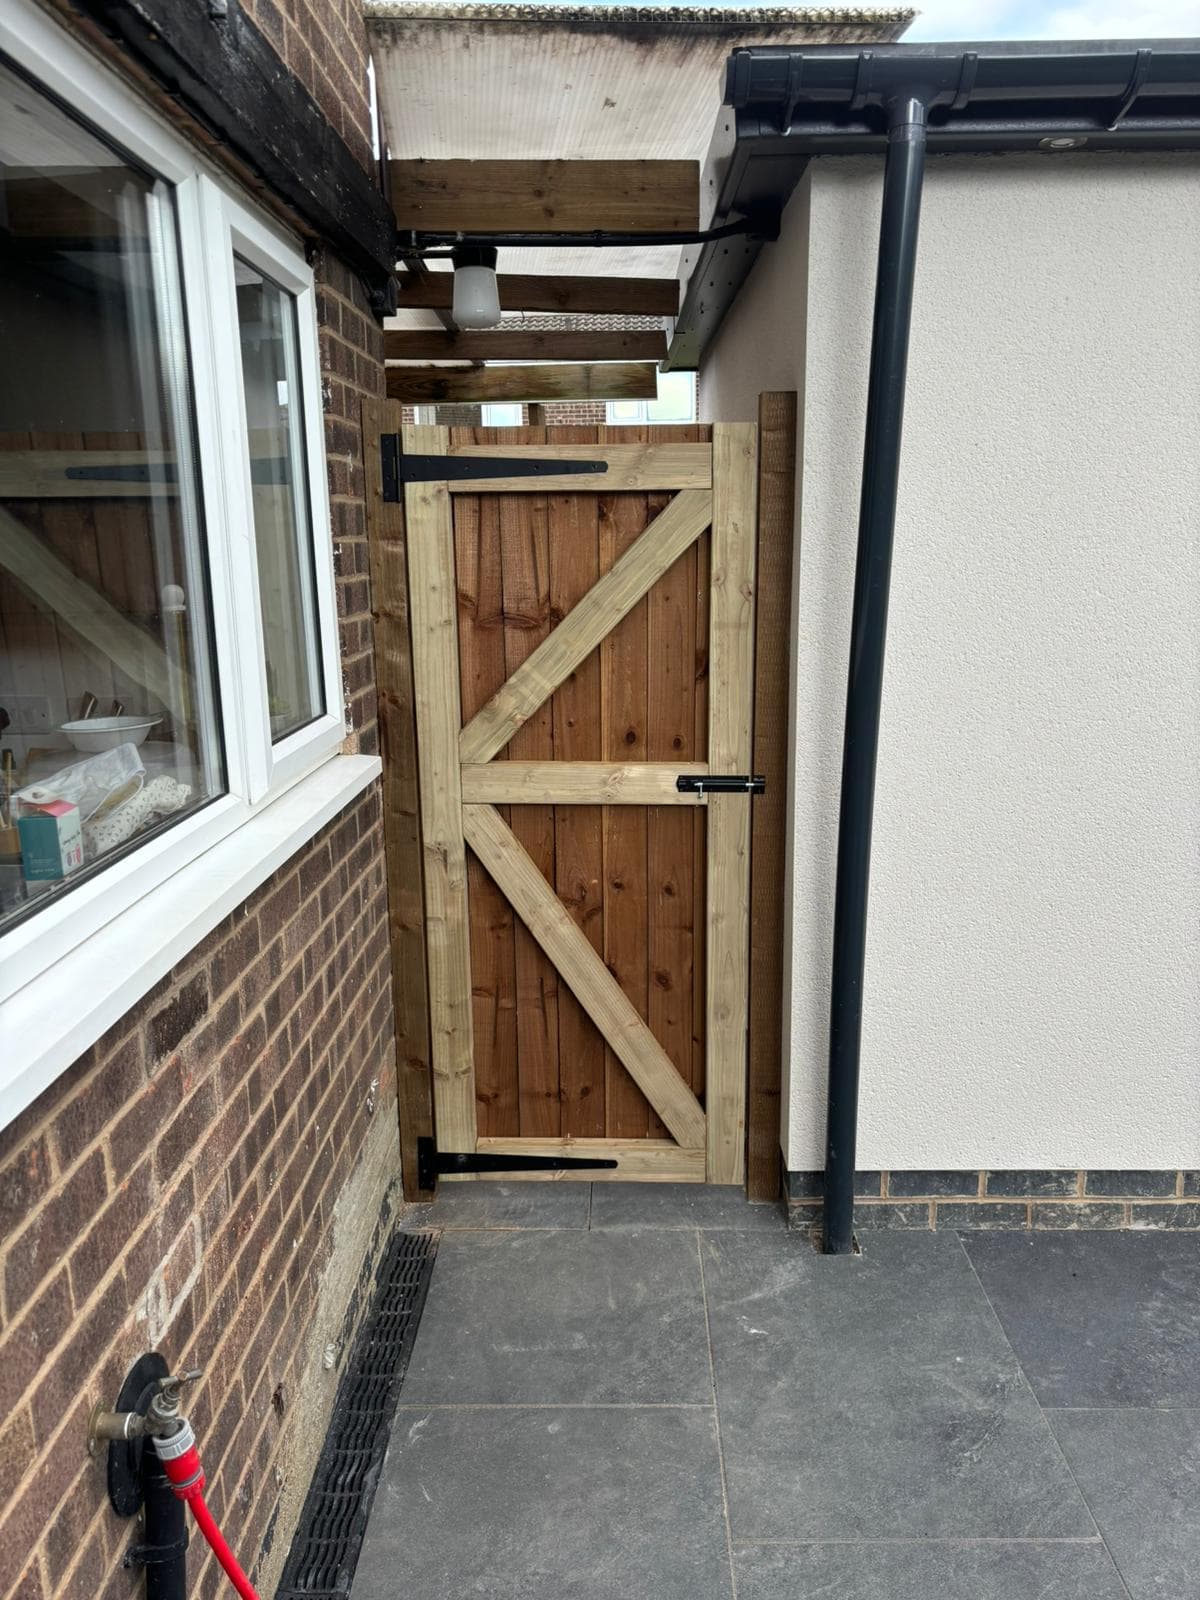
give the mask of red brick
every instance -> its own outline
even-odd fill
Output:
[[[49,1192],[52,1179],[51,1162],[48,1142],[44,1132],[29,1142],[11,1159],[0,1173],[0,1238],[8,1238],[23,1222],[32,1208]]]
[[[170,1055],[206,1015],[209,997],[207,974],[200,972],[186,982],[180,990],[163,1008],[149,1019],[149,1042],[152,1059],[157,1062]]]
[[[10,1316],[33,1297],[42,1282],[63,1258],[77,1234],[80,1221],[97,1212],[108,1190],[103,1153],[96,1150],[73,1174],[66,1184],[57,1191],[9,1245],[5,1271],[5,1303]]]
[[[91,1223],[70,1255],[70,1276],[75,1305],[81,1306],[114,1263],[121,1260],[149,1213],[155,1194],[151,1158],[147,1157],[135,1171],[120,1184],[112,1198]]]

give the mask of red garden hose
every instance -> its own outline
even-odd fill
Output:
[[[165,1438],[155,1436],[153,1442],[166,1476],[171,1483],[177,1497],[189,1505],[199,1529],[242,1600],[259,1600],[257,1593],[239,1564],[221,1533],[203,1497],[205,1479],[191,1425],[184,1419],[176,1431]]]

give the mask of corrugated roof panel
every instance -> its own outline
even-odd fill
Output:
[[[751,44],[890,41],[898,37],[915,14],[911,9],[711,9],[600,7],[400,5],[367,0],[366,13],[386,140],[391,156],[409,159],[705,159],[721,101],[725,63],[734,47]],[[501,252],[500,271],[549,275],[676,276],[679,260],[677,247],[604,250],[548,249]]]
[[[740,45],[893,40],[915,14],[910,11],[666,11],[608,8],[394,6],[368,3],[367,17],[386,136],[392,155],[403,158],[518,159],[704,159],[720,101],[724,65],[731,50]]]

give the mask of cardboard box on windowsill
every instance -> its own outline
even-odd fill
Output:
[[[18,828],[23,876],[27,882],[60,880],[79,868],[83,861],[82,825],[78,805],[51,794],[42,795],[34,790],[19,801]]]

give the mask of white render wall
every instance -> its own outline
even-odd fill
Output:
[[[863,1039],[860,1168],[1200,1168],[1200,162],[1190,157],[1083,156],[931,159],[923,203],[878,779]],[[782,1140],[790,1169],[821,1166],[836,825],[857,508],[882,161],[823,159],[791,202],[782,240],[765,251],[702,369],[701,399],[708,418],[753,418],[760,389],[801,390],[803,463],[798,494],[798,646],[793,688],[794,824],[785,1028],[791,1064]]]

